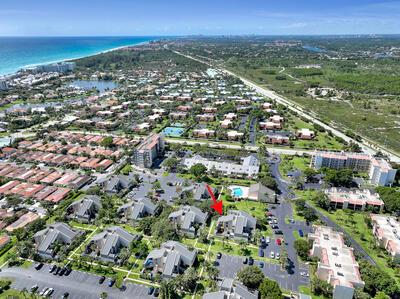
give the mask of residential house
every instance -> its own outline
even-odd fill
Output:
[[[193,206],[183,206],[177,211],[173,212],[168,216],[169,220],[178,226],[182,233],[190,237],[195,237],[199,228],[203,227],[208,217],[208,214],[203,212],[198,208]]]
[[[227,214],[218,218],[216,226],[216,234],[234,238],[235,239],[239,239],[250,240],[252,233],[256,227],[256,219],[247,213],[243,211],[233,210],[229,210]]]
[[[49,225],[44,229],[37,232],[34,236],[35,247],[38,254],[43,258],[52,259],[57,257],[57,253],[55,250],[61,243],[63,247],[70,245],[77,237],[83,233],[83,232],[72,228],[68,225],[64,223],[58,222]]]
[[[89,223],[95,218],[101,207],[101,200],[99,196],[93,195],[86,195],[85,197],[79,200],[72,203],[67,209],[67,217],[75,220],[79,222]]]
[[[111,262],[113,263],[118,262],[118,256],[122,248],[129,247],[132,241],[133,241],[139,237],[136,235],[132,235],[120,227],[114,226],[106,229],[102,232],[96,235],[92,238],[84,253],[95,257],[106,262]]]
[[[135,221],[145,217],[154,215],[156,211],[157,206],[151,202],[152,201],[146,198],[138,198],[140,199],[135,199],[121,206],[117,211],[120,216],[122,216],[122,219],[126,221],[127,220]]]
[[[161,245],[161,248],[152,250],[147,257],[144,263],[144,269],[151,269],[153,274],[161,274],[163,278],[171,278],[179,274],[183,273],[186,268],[193,266],[197,255],[197,251],[189,251],[187,247],[181,243],[176,241],[167,241]]]

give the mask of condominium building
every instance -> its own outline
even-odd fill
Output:
[[[331,207],[337,209],[344,209],[359,210],[363,211],[367,209],[373,210],[377,212],[382,212],[384,206],[384,202],[380,198],[379,194],[366,189],[361,190],[359,189],[354,190],[334,188],[326,189],[325,193],[329,200]]]
[[[373,229],[373,233],[377,241],[380,246],[386,249],[389,254],[395,262],[400,263],[400,224],[395,217],[380,215],[372,214],[371,217]]]
[[[6,80],[2,79],[0,79],[0,90],[6,90],[8,89],[8,85]]]
[[[347,247],[344,241],[343,234],[335,231],[332,228],[324,226],[314,226],[314,232],[308,235],[309,239],[313,241],[313,245],[309,255],[319,258],[316,275],[319,279],[326,281],[333,286],[334,290],[333,294],[333,298],[340,299],[352,299],[355,288],[363,289],[364,283],[361,279],[359,270],[359,266],[354,257],[353,248]]]
[[[329,168],[338,169],[348,168],[356,171],[367,172],[371,183],[379,186],[391,185],[394,181],[397,170],[392,168],[388,162],[382,159],[374,157],[368,154],[347,152],[325,152],[315,151],[312,156],[311,166],[317,169],[325,167]]]
[[[260,168],[260,163],[258,159],[254,156],[250,155],[246,157],[241,157],[241,164],[234,162],[230,161],[218,160],[213,160],[205,158],[199,155],[196,155],[190,158],[185,158],[183,162],[186,167],[189,168],[196,164],[202,164],[206,167],[208,171],[214,171],[225,175],[232,176],[249,177],[253,177],[257,176]]]
[[[158,134],[153,134],[148,137],[134,150],[133,155],[133,160],[134,164],[141,167],[150,168],[153,164],[156,158],[162,156],[164,152],[164,146],[165,148],[164,140],[163,136]]]

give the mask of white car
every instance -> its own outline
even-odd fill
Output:
[[[270,242],[270,237],[266,237],[265,241],[268,245]]]
[[[280,258],[280,253],[276,253],[276,254],[275,258],[278,259]]]
[[[274,252],[271,252],[270,254],[270,258],[274,258],[275,256]]]

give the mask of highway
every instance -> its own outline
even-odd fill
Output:
[[[253,89],[260,94],[273,100],[285,106],[292,111],[296,113],[300,116],[304,118],[309,120],[315,124],[319,125],[325,129],[330,131],[336,136],[341,138],[347,142],[353,142],[359,145],[365,153],[374,155],[379,151],[388,156],[392,162],[400,163],[400,156],[397,155],[391,152],[379,145],[375,145],[376,149],[371,147],[370,142],[364,138],[359,142],[352,138],[346,135],[336,128],[332,127],[332,126],[322,122],[314,116],[309,112],[305,112],[300,106],[295,103],[284,98],[273,91],[257,85],[251,81],[236,74],[224,68],[214,66],[209,63],[192,56],[188,55],[182,53],[177,51],[173,51],[174,53],[199,62],[207,65],[213,68],[218,68],[222,72],[238,78],[242,80],[244,84]]]

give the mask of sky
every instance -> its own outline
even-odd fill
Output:
[[[386,0],[380,1],[360,0],[221,0],[78,0],[2,0],[0,4],[0,36],[136,36],[217,35],[243,35],[248,34],[271,35],[315,35],[338,34],[400,34],[400,0]]]

